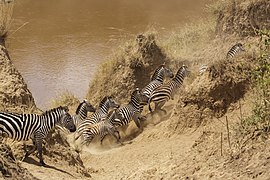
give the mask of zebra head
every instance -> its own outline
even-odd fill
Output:
[[[236,45],[241,51],[245,51],[245,49],[242,43],[237,43]]]
[[[109,95],[108,100],[109,107],[114,108],[118,108],[121,106],[110,96]]]
[[[155,71],[151,77],[151,81],[156,80],[158,80],[163,81],[164,77],[168,77],[173,78],[174,76],[174,75],[171,69],[165,66],[165,64],[163,64],[159,66]]]
[[[164,66],[164,76],[171,78],[175,77],[174,76],[174,75],[173,71],[169,68]]]
[[[144,100],[144,98],[147,98],[148,100],[148,97],[142,93],[140,89],[138,88],[136,88],[133,92],[131,96],[131,102],[138,104]]]
[[[87,114],[87,112],[94,112],[97,110],[88,102],[87,101],[85,98],[79,105],[76,111],[77,116],[79,114],[81,113],[79,112],[86,112],[86,116]]]
[[[99,108],[101,108],[106,107],[107,109],[112,108],[119,108],[120,105],[110,96],[105,96],[100,103]]]
[[[62,115],[60,119],[60,124],[61,126],[66,128],[67,129],[71,132],[75,132],[76,131],[76,127],[71,116],[68,112],[69,110],[67,106],[63,106],[65,107],[60,107],[62,112]]]
[[[189,68],[185,65],[182,65],[177,72],[175,78],[176,76],[180,76],[180,75],[184,77],[185,77],[191,72],[187,69]]]

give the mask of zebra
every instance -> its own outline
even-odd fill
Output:
[[[143,95],[139,89],[140,88],[136,88],[132,93],[130,102],[126,105],[117,109],[116,112],[120,118],[112,118],[110,119],[110,123],[117,127],[126,125],[133,119],[137,127],[139,128],[141,127],[140,120],[144,120],[146,118],[141,115],[140,104],[141,101],[145,95]]]
[[[230,48],[230,49],[227,53],[226,59],[227,57],[227,59],[235,57],[235,55],[241,52],[241,51],[245,51],[243,44],[239,43],[236,44]]]
[[[105,137],[109,134],[113,136],[114,136],[118,143],[122,143],[120,140],[120,134],[118,130],[116,128],[111,122],[112,119],[121,118],[116,112],[116,110],[113,110],[108,117],[102,118],[103,119],[99,122],[91,125],[90,124],[85,127],[84,133],[85,133],[82,145],[89,145],[94,138],[95,137],[100,136],[101,138],[101,144],[102,144]],[[118,135],[118,137],[116,136]],[[116,134],[117,132],[117,135]]]
[[[66,128],[71,132],[75,132],[76,128],[74,124],[70,114],[68,112],[68,107],[64,107],[60,106],[60,107],[49,110],[40,115],[36,114],[17,114],[6,112],[0,112],[0,130],[1,134],[5,134],[8,137],[18,141],[24,141],[32,139],[34,145],[33,148],[26,153],[25,157],[27,157],[31,154],[37,149],[38,151],[40,163],[43,166],[47,165],[43,162],[42,153],[42,142],[46,137],[50,130],[55,127],[56,124],[60,124],[62,126]]]
[[[76,114],[71,116],[76,127],[77,129],[78,127],[81,123],[87,116],[87,113],[90,112],[95,112],[95,109],[90,103],[89,104],[85,98],[78,106],[76,110]],[[62,131],[62,132],[67,133],[67,129],[62,127],[58,125],[55,126]]]
[[[85,118],[84,120],[79,126],[77,130],[78,135],[79,136],[75,137],[75,142],[82,134],[84,137],[84,132],[83,132],[88,125],[92,125],[99,122],[103,118],[105,118],[108,114],[109,109],[112,108],[118,108],[119,106],[119,105],[116,101],[115,102],[111,96],[105,96],[100,103],[99,106],[95,112],[89,118]]]
[[[165,77],[173,78],[174,76],[174,75],[171,69],[165,66],[165,64],[162,64],[156,69],[151,78],[151,80],[149,84],[142,89],[142,94],[146,96],[141,102],[140,108],[142,113],[143,107],[145,104],[146,106],[149,99],[150,95],[151,94],[153,90],[162,85]]]
[[[79,105],[76,110],[76,114],[72,116],[73,121],[77,129],[78,127],[85,118],[87,118],[87,113],[90,112],[95,112],[96,110],[91,104],[86,101],[88,100],[83,100]]]
[[[204,65],[200,66],[199,71],[199,75],[201,75],[208,69],[208,65],[206,64],[202,64]]]
[[[188,72],[187,66],[183,65],[184,66],[180,67],[175,76],[171,81],[167,83],[160,86],[153,91],[150,96],[148,103],[149,111],[152,112],[151,105],[152,100],[155,104],[155,109],[158,109],[166,113],[166,111],[162,109],[161,109],[164,105],[169,99],[173,99],[174,95],[176,91],[183,83],[184,78],[187,76]]]

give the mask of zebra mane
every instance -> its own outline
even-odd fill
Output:
[[[132,99],[136,99],[137,101],[138,96],[137,95],[137,91],[139,91],[139,88],[137,88],[132,92],[131,97],[131,102],[132,100]]]
[[[76,114],[78,114],[80,109],[81,109],[82,105],[86,102],[84,101],[80,103],[76,110]]]
[[[42,115],[46,115],[52,113],[50,112],[55,112],[59,110],[59,109],[62,110],[60,109],[64,110],[68,110],[68,107],[67,106],[61,107],[63,106],[59,106],[59,107],[48,110],[41,114]]]
[[[99,106],[100,107],[104,104],[105,104],[106,101],[110,98],[112,97],[110,96],[105,96],[100,103]]]
[[[160,70],[160,69],[164,68],[165,64],[161,64],[161,65],[157,67],[154,73],[151,77],[151,81],[155,79],[157,76]]]
[[[180,67],[176,74],[174,78],[176,78],[177,75],[181,74],[185,71],[187,71],[187,66],[184,65]]]

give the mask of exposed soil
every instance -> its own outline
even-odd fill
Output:
[[[38,158],[34,154],[20,162],[29,144],[7,142],[11,147],[1,143],[0,168],[2,177],[40,179],[168,179],[269,179],[270,175],[270,152],[268,136],[257,132],[243,136],[238,128],[241,118],[248,116],[251,112],[254,96],[251,90],[249,72],[253,70],[256,63],[250,49],[244,54],[230,60],[219,58],[210,62],[208,70],[200,76],[196,72],[186,79],[177,96],[166,104],[167,115],[161,112],[150,114],[146,109],[143,113],[147,119],[143,124],[143,129],[138,129],[132,121],[128,127],[122,128],[121,135],[124,145],[117,144],[111,136],[106,138],[102,146],[97,139],[87,147],[81,147],[73,142],[73,134],[68,135],[57,131],[49,135],[44,146],[44,159],[48,167],[39,167]],[[99,73],[109,72],[100,79],[94,80],[90,87],[87,97],[97,104],[103,95],[113,95],[122,102],[126,102],[135,86],[143,87],[149,80],[144,77],[149,77],[157,65],[165,62],[172,66],[180,66],[183,61],[176,63],[167,59],[165,54],[157,44],[153,35],[147,34],[137,37],[130,46],[123,49],[124,54],[118,56],[119,60],[103,66]],[[28,108],[32,102],[31,96],[22,96],[20,103],[26,103]],[[195,53],[197,57],[204,57],[208,52],[203,51]],[[217,38],[212,43],[221,40]],[[192,66],[193,62],[187,62]],[[224,43],[221,47],[228,45]],[[143,71],[144,76],[140,75]]]

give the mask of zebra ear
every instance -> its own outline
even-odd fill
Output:
[[[87,99],[84,99],[83,102],[87,102]]]
[[[64,106],[63,108],[67,113],[69,110],[68,106]]]

